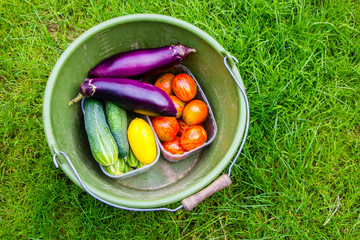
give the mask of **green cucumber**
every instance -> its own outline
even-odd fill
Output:
[[[129,165],[126,163],[125,162],[124,169],[124,173],[130,172],[132,170],[130,166],[131,165]]]
[[[132,151],[130,147],[129,153],[126,159],[127,164],[132,167],[136,169],[140,168],[146,165],[146,164],[143,163],[138,160]]]
[[[102,102],[95,99],[89,98],[84,101],[84,115],[85,127],[89,142],[91,151],[94,158],[97,162],[104,166],[109,166],[114,164],[118,158],[118,149],[115,140],[110,131],[110,129],[107,123],[106,118],[103,107]]]
[[[124,161],[121,159],[119,159],[115,162],[116,163],[110,166],[104,166],[105,172],[106,170],[109,174],[114,175],[121,175],[123,172],[123,163],[120,163]]]
[[[120,166],[118,166],[121,172],[125,173],[126,168],[125,165],[126,163],[124,158],[119,159],[121,158],[118,159],[119,165]]]
[[[138,160],[135,156],[132,150],[131,149],[130,147],[129,153],[127,157],[127,164],[131,165],[130,166],[135,168],[138,164],[139,161]]]
[[[146,165],[146,164],[143,163],[139,161],[137,161],[137,166],[134,168],[138,169]]]
[[[127,136],[127,133],[128,119],[126,110],[122,108],[110,101],[106,101],[106,115],[110,130],[114,138],[117,145],[119,154],[119,158],[124,158],[128,155],[129,151],[129,144]]]

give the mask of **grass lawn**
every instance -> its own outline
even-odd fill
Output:
[[[360,2],[348,0],[290,0],[282,1],[248,0],[121,1],[117,0],[101,1],[1,0],[0,6],[0,239],[282,239],[360,239],[360,78]],[[207,199],[190,212],[134,212],[117,209],[103,204],[87,194],[70,180],[60,169],[55,169],[45,137],[42,121],[43,96],[48,78],[57,60],[67,47],[81,34],[95,25],[112,18],[135,13],[158,13],[182,19],[204,30],[239,60],[238,67],[243,79],[250,102],[251,120],[248,139],[243,152],[232,171],[233,185]],[[169,206],[178,207],[179,203]]]

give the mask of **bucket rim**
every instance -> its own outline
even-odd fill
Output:
[[[54,85],[63,62],[84,42],[89,38],[113,26],[121,24],[125,24],[130,22],[147,21],[159,22],[183,28],[202,39],[206,42],[223,57],[227,56],[232,57],[214,38],[201,29],[185,21],[169,16],[158,14],[131,14],[110,19],[94,26],[83,33],[68,46],[57,61],[49,77],[45,91],[43,103],[43,122],[47,141],[52,154],[59,155],[60,150],[58,146],[55,136],[54,136],[50,114],[51,97],[54,90]],[[116,197],[106,194],[102,191],[91,186],[87,186],[95,195],[102,196],[107,201],[127,207],[142,208],[149,208],[163,206],[179,201],[201,190],[208,185],[227,167],[236,153],[243,137],[245,125],[240,123],[245,122],[246,110],[244,101],[239,89],[237,89],[238,100],[240,107],[237,128],[235,131],[235,136],[232,143],[225,154],[216,167],[205,176],[192,186],[177,193],[159,199],[147,200],[128,199],[121,197]],[[81,186],[72,169],[66,164],[60,164],[60,167],[71,180],[79,186]],[[240,74],[233,61],[230,59],[230,67],[236,77],[238,78],[241,85],[243,84]]]

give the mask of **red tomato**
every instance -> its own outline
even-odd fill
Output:
[[[205,130],[202,126],[198,125],[194,125],[186,129],[182,134],[180,138],[180,143],[185,150],[189,151],[198,147],[204,144],[207,140],[207,135]]]
[[[184,121],[183,119],[178,119],[179,127],[178,135],[181,136],[181,135],[184,131],[186,129],[189,127]]]
[[[157,117],[153,117],[151,120],[153,128],[158,138],[162,141],[168,141],[173,140],[176,136],[179,130],[179,125],[176,118],[174,117],[166,117],[161,116]]]
[[[184,74],[179,74],[175,76],[172,82],[172,88],[175,95],[181,100],[185,102],[192,100],[195,96],[197,92],[197,87],[195,82],[192,77],[187,74],[183,73]]]
[[[185,106],[185,102],[181,101],[179,98],[174,95],[170,95],[170,97],[172,100],[177,110],[177,113],[176,118],[178,119],[182,116],[182,112],[183,112]]]
[[[189,126],[200,124],[205,120],[208,114],[208,110],[207,106],[203,101],[199,100],[192,100],[192,101],[188,103],[185,107],[183,111],[182,117],[186,124]]]
[[[172,154],[177,155],[183,154],[185,151],[183,147],[181,146],[180,141],[180,137],[176,136],[173,140],[169,141],[162,142],[162,145],[166,151]]]
[[[159,88],[163,90],[169,95],[171,95],[173,93],[172,88],[172,82],[175,76],[175,75],[170,73],[166,73],[157,78],[154,85]]]
[[[201,125],[200,125],[202,128],[202,132],[205,137],[206,140],[205,141],[206,143],[207,137],[207,133],[203,126]]]

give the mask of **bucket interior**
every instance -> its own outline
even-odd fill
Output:
[[[48,143],[53,153],[66,152],[83,181],[93,193],[110,202],[122,206],[144,208],[161,206],[178,201],[200,190],[214,180],[231,161],[241,140],[245,123],[245,109],[243,100],[233,79],[225,67],[223,62],[225,50],[204,32],[187,23],[173,18],[153,15],[134,16],[122,17],[105,22],[87,31],[72,43],[59,59],[51,74],[46,89],[43,112],[45,130]],[[188,68],[196,78],[207,97],[215,117],[218,129],[217,136],[210,146],[203,149],[200,153],[175,163],[168,162],[161,156],[157,163],[149,171],[129,179],[121,180],[111,179],[103,174],[98,164],[92,157],[85,130],[80,104],[68,105],[69,101],[78,93],[80,85],[87,76],[88,71],[102,60],[116,53],[133,49],[158,47],[178,43],[197,49],[196,53],[189,56],[183,64]],[[61,168],[75,183],[79,184],[75,176],[63,157],[59,153],[57,157]],[[233,69],[234,73],[238,74],[237,69]]]

